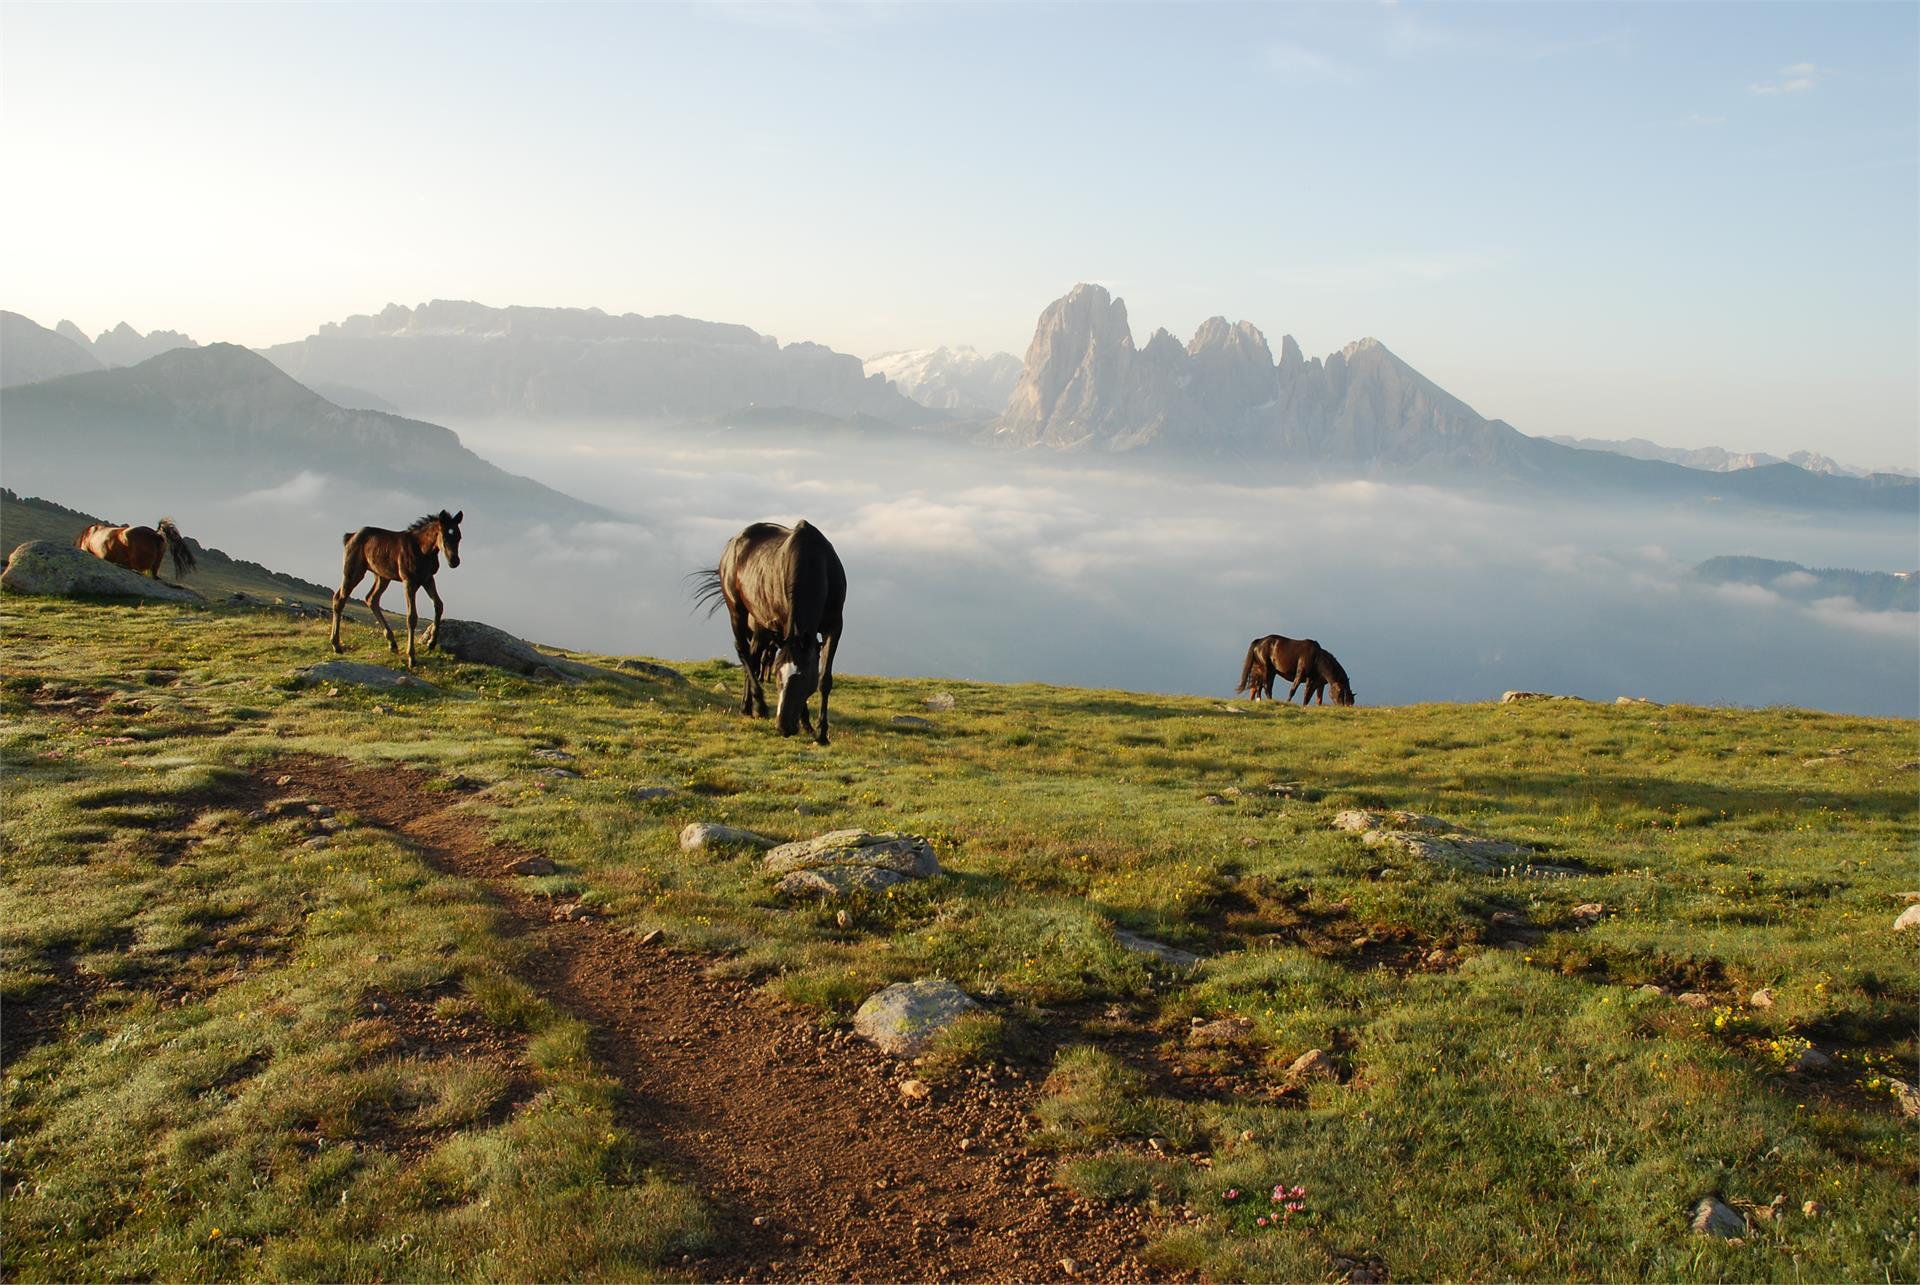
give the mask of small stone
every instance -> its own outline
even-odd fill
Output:
[[[905,1099],[914,1101],[926,1099],[930,1096],[931,1090],[924,1082],[918,1079],[908,1079],[900,1082],[897,1087],[900,1095]]]
[[[330,846],[330,839],[325,834],[304,840],[303,847],[310,850],[321,850]]]
[[[1749,999],[1750,1006],[1761,1009],[1772,1009],[1775,1005],[1775,999],[1771,989],[1763,988],[1754,992]]]
[[[1692,1228],[1695,1235],[1712,1235],[1727,1239],[1745,1235],[1748,1229],[1744,1217],[1716,1197],[1708,1196],[1697,1202],[1693,1211]]]
[[[1920,927],[1920,904],[1907,906],[1895,920],[1893,924],[1894,932],[1903,931],[1911,928]]]
[[[1198,1024],[1191,1026],[1188,1037],[1191,1042],[1206,1045],[1232,1045],[1246,1042],[1251,1036],[1254,1025],[1250,1020],[1236,1017],[1228,1017],[1204,1022],[1195,1019]]]
[[[652,946],[660,943],[663,939],[663,930],[655,928],[641,936],[638,942],[639,946]]]
[[[1427,953],[1423,961],[1428,967],[1443,968],[1451,966],[1455,961],[1455,957],[1453,953],[1443,948],[1435,948]]]
[[[764,1226],[766,1222],[765,1216],[755,1216],[752,1220],[752,1224],[757,1227]]]
[[[1223,805],[1225,801],[1220,795],[1214,794],[1208,794],[1201,797],[1201,803],[1209,805]]]
[[[1068,1257],[1060,1259],[1058,1264],[1065,1276],[1073,1277],[1078,1274],[1078,1265],[1075,1259]]]
[[[548,858],[536,855],[524,857],[507,866],[507,874],[519,876],[543,876],[555,874],[557,868],[554,862]]]
[[[1603,916],[1605,912],[1604,904],[1595,902],[1583,904],[1574,908],[1572,914],[1575,918],[1591,922],[1597,920]]]
[[[635,788],[629,791],[629,797],[637,802],[648,802],[673,796],[676,792],[672,787],[662,786],[646,786]]]
[[[1336,1068],[1331,1058],[1322,1049],[1312,1049],[1295,1060],[1288,1068],[1288,1075],[1293,1078],[1304,1079],[1333,1078],[1336,1074]]]
[[[888,1053],[909,1056],[922,1052],[940,1030],[979,1005],[956,985],[943,979],[923,979],[913,982],[893,984],[870,996],[854,1014],[853,1031]]]
[[[280,775],[275,780],[275,785],[279,787],[285,787],[291,785],[294,779],[291,775]]]
[[[1822,1201],[1810,1199],[1802,1203],[1801,1211],[1804,1216],[1811,1217],[1817,1217],[1826,1212],[1826,1207]]]
[[[1364,935],[1352,939],[1350,944],[1353,949],[1362,949],[1371,944],[1372,938]]]
[[[839,928],[844,929],[848,928],[852,922],[852,917],[846,909],[841,909],[836,912],[835,919],[836,924]]]
[[[1250,837],[1246,837],[1241,840],[1243,847],[1251,849],[1257,847],[1259,842],[1256,838]]]
[[[913,728],[930,728],[935,725],[928,719],[913,715],[894,715],[891,720],[892,725],[900,727]]]
[[[949,692],[941,691],[926,698],[924,704],[927,709],[934,712],[947,712],[953,710],[956,705],[956,698]]]
[[[1911,1119],[1920,1117],[1920,1090],[1903,1080],[1892,1077],[1887,1077],[1895,1101],[1904,1117]]]
[[[1652,996],[1665,996],[1669,994],[1668,988],[1652,983],[1646,983],[1636,988],[1634,993]]]
[[[1711,1001],[1709,997],[1701,993],[1688,991],[1677,995],[1677,1001],[1686,1006],[1697,1009],[1706,1009],[1711,1007]]]

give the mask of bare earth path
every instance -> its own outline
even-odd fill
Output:
[[[930,1100],[906,1102],[894,1085],[909,1070],[844,1033],[828,1033],[745,984],[710,979],[699,957],[640,944],[633,934],[593,921],[553,922],[550,902],[522,891],[504,868],[523,854],[494,844],[483,824],[453,806],[459,796],[428,788],[426,776],[397,768],[365,769],[339,760],[302,756],[282,760],[258,774],[270,792],[320,800],[407,839],[437,868],[482,882],[495,894],[524,950],[523,977],[551,1002],[591,1026],[596,1057],[625,1086],[625,1119],[665,1166],[705,1192],[716,1208],[718,1231],[711,1255],[681,1264],[696,1279],[736,1281],[1030,1281],[1074,1278],[1119,1281],[1143,1280],[1144,1217],[1133,1209],[1080,1204],[1048,1183],[1049,1161],[1026,1149],[1028,1085],[997,1080],[938,1091]]]

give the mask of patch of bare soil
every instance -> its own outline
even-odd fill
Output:
[[[260,775],[284,791],[324,801],[407,838],[438,868],[484,882],[510,915],[511,931],[526,940],[524,977],[552,1003],[589,1024],[597,1058],[624,1085],[624,1121],[655,1147],[662,1163],[707,1193],[716,1207],[719,1232],[711,1255],[681,1265],[697,1279],[735,1281],[1142,1280],[1147,1223],[1142,1211],[1083,1204],[1050,1184],[1050,1160],[1027,1149],[1031,1081],[974,1080],[910,1101],[895,1086],[912,1071],[843,1033],[820,1031],[805,1013],[781,1005],[743,983],[710,978],[702,958],[654,946],[593,919],[552,921],[548,902],[522,891],[503,869],[524,854],[493,843],[485,827],[419,773],[308,757],[281,761]]]

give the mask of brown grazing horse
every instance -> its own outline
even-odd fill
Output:
[[[435,586],[440,554],[445,553],[449,567],[459,567],[460,524],[465,511],[449,515],[444,509],[414,521],[403,533],[369,526],[343,535],[344,552],[342,584],[332,597],[331,647],[336,654],[343,652],[340,636],[343,609],[362,578],[371,572],[375,581],[365,601],[384,631],[391,651],[398,651],[395,633],[380,608],[379,598],[389,584],[398,581],[405,591],[407,604],[406,666],[411,669],[415,662],[415,632],[417,620],[417,591],[424,587],[434,607],[434,622],[426,640],[430,650],[436,647],[444,606]]]
[[[1292,684],[1285,699],[1289,702],[1304,683],[1307,689],[1302,704],[1312,703],[1317,697],[1324,706],[1326,690],[1331,687],[1336,705],[1352,705],[1354,701],[1351,685],[1345,670],[1333,656],[1312,639],[1293,639],[1275,634],[1253,640],[1249,646],[1236,692],[1248,692],[1252,700],[1273,699],[1273,687],[1277,678],[1285,678]]]
[[[767,716],[763,684],[770,671],[778,673],[779,683],[775,723],[781,736],[793,736],[802,725],[822,745],[829,743],[829,707],[833,661],[843,630],[846,577],[834,547],[818,529],[802,519],[792,529],[766,522],[752,524],[728,543],[716,568],[695,572],[697,602],[727,609],[744,678],[743,714]],[[816,734],[806,703],[817,688],[822,708]]]
[[[171,519],[162,517],[154,527],[92,524],[74,539],[74,546],[102,559],[159,580],[164,557],[171,552],[176,580],[197,567],[197,562],[191,547]]]

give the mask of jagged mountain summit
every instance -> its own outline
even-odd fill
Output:
[[[197,342],[185,334],[170,330],[155,330],[143,335],[124,321],[90,340],[73,321],[62,319],[55,328],[56,332],[91,354],[105,367],[122,367],[136,365],[162,353],[176,349],[198,347]]]
[[[413,414],[635,418],[701,418],[733,414],[751,408],[760,418],[782,411],[911,427],[937,417],[879,377],[867,375],[858,359],[809,342],[781,343],[748,327],[673,316],[610,315],[598,309],[487,306],[471,302],[439,300],[409,308],[394,303],[379,313],[327,324],[304,340],[264,349],[264,355],[301,383],[351,387]]]
[[[100,369],[101,364],[85,346],[73,342],[67,335],[44,327],[21,314],[0,310],[0,387],[28,384],[80,372]]]
[[[1502,421],[1487,419],[1400,359],[1375,338],[1361,339],[1322,359],[1305,357],[1293,337],[1283,335],[1277,359],[1263,333],[1249,322],[1209,318],[1185,346],[1162,328],[1136,348],[1124,303],[1098,285],[1081,284],[1043,310],[1017,383],[992,431],[996,441],[1021,448],[1110,453],[1155,452],[1157,457],[1232,463],[1237,469],[1299,475],[1391,478],[1479,487],[1525,486],[1624,495],[1718,499],[1789,508],[1847,507],[1905,512],[1920,510],[1920,487],[1908,478],[1824,476],[1784,462],[1722,474],[1568,446],[1526,435]]]
[[[971,347],[943,347],[882,353],[867,359],[863,366],[868,376],[879,375],[891,381],[901,392],[922,406],[969,416],[997,416],[1022,373],[1022,361],[1007,352],[985,355]]]

